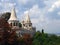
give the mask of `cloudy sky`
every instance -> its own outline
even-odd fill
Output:
[[[44,32],[51,33],[60,33],[60,0],[0,0],[0,13],[6,12],[10,12],[13,6],[14,8],[15,6],[16,14],[17,16],[20,21],[22,21],[20,20],[24,18],[21,18],[25,16],[25,12],[29,12],[29,15],[31,20],[33,24],[33,26],[36,26],[37,30],[40,30],[40,32],[42,28],[46,31]]]

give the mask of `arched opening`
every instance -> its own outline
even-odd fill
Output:
[[[12,26],[12,23],[10,23],[10,26]]]
[[[15,23],[14,21],[14,25],[15,27]]]

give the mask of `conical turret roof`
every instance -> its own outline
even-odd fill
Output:
[[[13,8],[11,12],[11,15],[9,20],[17,20],[16,11],[15,13],[15,8]]]
[[[25,22],[31,22],[29,15],[29,13],[26,13]]]

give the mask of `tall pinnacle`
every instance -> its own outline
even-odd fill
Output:
[[[15,8],[13,8],[11,12],[11,15],[9,20],[17,20],[16,11],[15,13]]]
[[[25,21],[28,22],[32,22],[30,20],[29,13],[26,13]]]

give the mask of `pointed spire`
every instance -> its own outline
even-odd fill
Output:
[[[11,15],[9,20],[17,20],[16,11],[15,13],[15,8],[12,8]]]
[[[29,13],[26,13],[25,21],[27,22],[31,22],[29,15]]]

